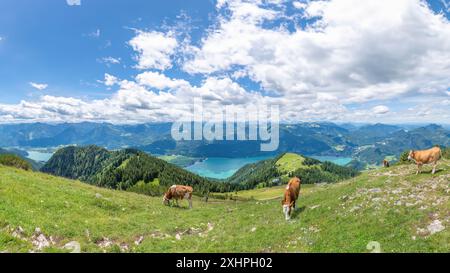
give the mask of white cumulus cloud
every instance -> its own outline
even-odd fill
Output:
[[[29,83],[33,88],[43,91],[41,90],[45,90],[48,86],[48,84],[42,83],[37,83],[31,82]]]
[[[261,84],[264,90],[276,92],[282,95],[328,93],[340,99],[342,103],[362,102],[425,93],[442,94],[450,84],[450,49],[450,24],[446,18],[433,12],[420,0],[399,0],[394,2],[385,0],[334,0],[330,1],[308,1],[296,5],[303,8],[307,19],[314,20],[306,28],[298,27],[293,31],[283,27],[267,28],[267,24],[284,18],[278,10],[274,10],[262,1],[228,1],[220,6],[227,11],[219,20],[216,28],[210,30],[196,49],[193,58],[183,66],[186,71],[193,74],[232,73],[237,66],[246,71],[252,80]]]
[[[136,57],[138,63],[136,67],[139,69],[155,69],[164,70],[168,68],[172,67],[172,63],[171,58],[174,53],[178,45],[176,38],[174,37],[172,33],[165,33],[154,31],[147,32],[139,31],[137,35],[133,39],[128,42],[132,47],[138,54]]]
[[[103,83],[107,86],[112,86],[118,83],[118,78],[114,76],[107,73],[105,73],[105,78]]]
[[[137,76],[136,79],[139,84],[142,85],[155,88],[160,90],[168,88],[173,89],[184,86],[190,86],[190,85],[187,81],[180,79],[172,79],[160,73],[147,71],[147,72],[142,73]]]
[[[385,114],[389,112],[389,108],[386,106],[383,105],[379,105],[372,108],[373,113],[378,114]]]
[[[177,120],[192,114],[192,98],[203,96],[206,111],[214,111],[226,105],[248,106],[261,104],[281,106],[281,120],[292,122],[318,120],[376,122],[382,117],[383,121],[408,122],[448,122],[450,115],[448,104],[450,91],[450,21],[441,13],[433,12],[423,0],[335,0],[323,1],[245,0],[219,0],[216,5],[218,17],[204,33],[203,37],[195,43],[181,37],[182,29],[167,27],[156,30],[138,30],[128,44],[134,50],[137,72],[128,79],[123,80],[107,73],[101,82],[110,88],[118,88],[110,97],[100,100],[90,100],[45,96],[33,101],[25,101],[12,105],[0,105],[0,119],[4,121],[25,120],[71,121],[78,120],[99,120],[125,122]],[[119,63],[120,59],[107,57],[99,60],[108,64]],[[184,75],[189,74],[187,78],[176,78],[172,75]],[[299,24],[299,18],[307,19],[308,23]],[[183,69],[172,74],[170,68]],[[255,84],[243,84],[248,81]]]

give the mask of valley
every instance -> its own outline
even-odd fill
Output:
[[[82,252],[306,252],[371,252],[370,242],[379,243],[381,252],[448,252],[450,248],[449,215],[450,202],[449,198],[450,160],[442,160],[435,176],[431,175],[428,167],[422,175],[415,176],[415,166],[409,164],[367,172],[355,178],[334,184],[303,185],[297,209],[291,221],[286,222],[283,217],[280,204],[282,188],[278,187],[236,192],[239,196],[248,198],[246,202],[211,199],[206,204],[201,198],[195,197],[193,210],[186,209],[187,203],[182,202],[180,208],[163,206],[160,197],[153,197],[127,192],[99,188],[88,184],[36,172],[25,171],[0,165],[0,252],[70,252],[74,242],[79,244]]]
[[[97,145],[111,150],[115,150],[133,147],[153,155],[158,155],[169,162],[182,167],[189,167],[201,175],[207,175],[217,178],[225,178],[244,165],[240,164],[235,165],[231,159],[244,160],[248,158],[270,158],[284,152],[290,152],[302,154],[322,160],[327,160],[340,165],[348,165],[361,170],[372,168],[380,165],[383,159],[388,159],[395,162],[399,154],[410,149],[422,149],[435,145],[450,146],[450,132],[447,125],[443,126],[434,124],[425,125],[345,124],[336,124],[328,122],[315,122],[280,125],[280,145],[277,151],[270,153],[259,152],[260,141],[215,141],[211,142],[203,141],[175,141],[170,137],[171,123],[151,123],[132,125],[117,125],[106,123],[72,123],[50,124],[41,123],[0,125],[0,148],[12,147],[19,152],[31,151],[31,159],[38,161],[48,159],[48,153],[69,145]],[[201,168],[209,164],[194,164],[206,158],[216,160],[215,158],[225,158],[230,159],[231,168],[214,169],[214,162],[211,169]],[[223,165],[229,165],[225,161]]]

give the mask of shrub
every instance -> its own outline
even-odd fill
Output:
[[[31,170],[32,168],[31,164],[25,160],[20,157],[16,155],[10,154],[1,154],[0,157],[0,164],[2,165],[9,166],[26,170]]]
[[[165,187],[160,186],[159,183],[149,182],[151,183],[146,183],[143,181],[139,181],[139,182],[132,186],[127,189],[129,191],[141,194],[143,194],[151,196],[161,196],[163,195],[165,191]]]
[[[310,166],[316,165],[320,165],[321,163],[322,162],[318,160],[313,158],[305,157],[303,163],[303,165]]]
[[[447,148],[442,148],[442,157],[446,159],[450,159],[450,147],[445,147]]]
[[[409,153],[409,151],[404,151],[400,156],[398,163],[399,164],[404,164],[409,163],[408,157]]]

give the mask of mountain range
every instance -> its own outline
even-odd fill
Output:
[[[267,152],[260,152],[261,141],[174,141],[171,136],[171,123],[160,123],[124,125],[85,122],[76,123],[47,124],[43,123],[21,124],[8,124],[0,125],[0,147],[33,148],[39,147],[52,148],[69,145],[96,145],[109,149],[135,148],[153,154],[172,154],[196,157],[243,157],[267,155]],[[450,130],[440,125],[433,124],[421,126],[374,124],[365,125],[345,124],[337,124],[329,122],[308,122],[310,123],[287,124],[280,124],[280,144],[277,150],[270,154],[274,156],[285,152],[290,152],[311,155],[351,157],[356,161],[361,168],[376,164],[387,157],[393,160],[403,151],[411,149],[423,149],[435,145],[450,146]]]

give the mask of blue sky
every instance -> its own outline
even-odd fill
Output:
[[[123,78],[133,75],[133,50],[125,43],[135,35],[133,29],[160,29],[164,23],[171,24],[177,21],[177,17],[184,11],[195,19],[194,26],[203,29],[211,23],[207,16],[215,11],[213,1],[185,1],[181,0],[167,1],[144,1],[140,0],[122,1],[100,0],[84,0],[81,5],[69,6],[65,0],[44,0],[40,1],[20,0],[7,0],[0,3],[0,35],[3,39],[0,49],[0,72],[2,79],[0,86],[2,102],[15,103],[31,95],[36,95],[29,82],[45,82],[50,84],[46,94],[95,98],[109,95],[111,93],[95,81],[103,78],[105,72],[118,75]],[[112,56],[121,59],[121,65],[106,65],[97,60]],[[201,36],[200,31],[196,31],[193,36]]]
[[[439,0],[424,2],[417,0],[400,0],[394,4],[371,0],[360,2],[352,0],[314,1],[252,0],[189,1],[181,0],[161,1],[75,0],[1,0],[0,8],[0,122],[67,121],[93,120],[114,122],[175,120],[186,115],[193,96],[203,96],[212,110],[229,104],[247,107],[250,102],[256,104],[279,104],[284,115],[283,120],[294,122],[311,120],[387,122],[401,122],[432,121],[446,123],[450,117],[450,44],[449,1]],[[346,15],[350,6],[355,11]]]

